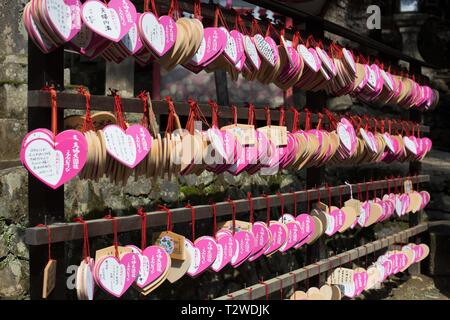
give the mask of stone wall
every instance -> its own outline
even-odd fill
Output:
[[[0,199],[0,298],[23,298],[27,296],[29,287],[29,281],[28,250],[22,239],[24,230],[27,224],[27,179],[26,170],[20,165],[19,154],[21,138],[26,134],[27,121],[26,103],[27,81],[27,58],[26,33],[22,24],[22,9],[27,0],[7,0],[0,2],[0,37],[2,41],[0,48],[0,142]]]

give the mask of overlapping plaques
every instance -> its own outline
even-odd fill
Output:
[[[32,0],[25,6],[23,16],[24,23],[30,37],[42,52],[48,53],[65,44],[91,59],[101,56],[108,61],[119,63],[128,57],[134,57],[139,64],[144,65],[154,60],[170,71],[179,64],[196,73],[205,70],[209,72],[220,69],[225,70],[236,80],[240,74],[249,81],[256,80],[264,84],[274,83],[283,90],[294,86],[305,90],[316,91],[323,90],[330,95],[339,96],[349,93],[365,102],[397,105],[407,109],[413,108],[424,110],[434,107],[440,101],[438,92],[426,85],[420,85],[412,78],[392,74],[379,63],[356,62],[352,52],[333,43],[326,49],[321,42],[317,42],[310,36],[306,43],[301,42],[300,34],[296,31],[291,42],[287,40],[284,32],[278,32],[270,22],[264,35],[255,19],[249,32],[239,15],[236,16],[236,24],[233,29],[228,27],[220,9],[216,6],[214,26],[205,26],[201,20],[201,6],[195,6],[194,18],[181,17],[177,0],[172,0],[168,14],[159,16],[153,4],[151,9],[147,7],[140,14],[130,0],[111,0],[107,2],[89,0],[82,3],[78,0]],[[218,24],[219,17],[222,25]]]

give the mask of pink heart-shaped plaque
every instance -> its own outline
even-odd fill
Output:
[[[138,52],[143,48],[143,46],[140,35],[137,28],[138,23],[141,13],[137,13],[136,21],[133,25],[133,26],[125,36],[121,39],[120,43],[125,50],[126,50],[128,55],[133,55]]]
[[[230,263],[234,255],[236,248],[236,242],[231,234],[226,232],[219,232],[216,236],[217,248],[217,256],[214,262],[211,266],[211,269],[218,273],[223,268],[229,263]]]
[[[234,65],[239,61],[240,57],[238,52],[236,40],[231,34],[225,27],[220,27],[220,28],[226,35],[226,45],[223,52],[223,56],[233,65]]]
[[[391,270],[390,274],[395,274],[399,272],[400,266],[400,261],[399,257],[397,253],[393,253],[389,255],[388,258],[391,262]]]
[[[325,233],[330,236],[334,235],[337,232],[341,229],[345,222],[345,213],[340,209],[335,209],[330,212],[329,215],[331,218],[332,223],[328,225],[327,223],[327,227]]]
[[[63,42],[69,42],[80,30],[82,25],[80,16],[81,6],[81,2],[78,0],[45,0],[43,4],[43,14],[46,18],[45,20],[61,40]]]
[[[49,136],[45,129],[36,129],[31,132],[25,137],[20,154],[21,161],[31,174],[47,185],[55,189],[62,185],[77,175],[83,168],[86,161],[87,153],[87,143],[83,134],[75,130],[67,130],[57,135],[53,142]]]
[[[24,24],[30,38],[39,48],[43,53],[48,53],[52,51],[57,48],[57,44],[53,43],[43,31],[42,32],[36,23],[35,19],[31,13],[32,9],[31,8],[32,3],[30,2],[23,8],[23,18]]]
[[[135,6],[128,0],[113,0],[109,1],[108,5],[98,0],[89,0],[82,5],[81,16],[83,21],[92,31],[113,42],[119,42],[129,31],[135,23],[137,14]]]
[[[400,194],[402,195],[398,195],[395,200],[395,210],[396,212],[399,217],[404,215],[406,212],[407,208],[408,208],[410,203],[410,199],[408,195],[406,194]]]
[[[286,226],[288,233],[287,241],[285,243],[279,250],[280,252],[284,252],[290,249],[302,239],[301,225],[300,224],[295,218],[295,217],[289,214],[285,214],[280,218],[280,222],[284,223]]]
[[[169,266],[170,257],[166,251],[161,247],[155,245],[147,247],[143,251],[137,247],[132,245],[126,246],[131,248],[133,253],[137,254],[140,262],[139,275],[136,279],[136,283],[140,288],[144,288],[161,278],[164,274]]]
[[[412,249],[414,250],[414,262],[416,262],[420,261],[423,255],[424,255],[424,251],[422,246],[418,245],[414,245]]]
[[[197,276],[208,268],[215,262],[217,255],[217,245],[215,239],[209,236],[202,236],[193,243],[187,239],[185,239],[185,249],[187,249],[192,259],[191,264],[187,272],[191,277]]]
[[[244,66],[246,58],[244,46],[244,38],[242,34],[238,31],[233,29],[230,33],[231,37],[233,37],[235,41],[236,45],[237,55],[238,56],[237,61],[234,66],[237,70],[237,71],[241,71]]]
[[[253,261],[260,257],[269,246],[271,241],[271,234],[265,223],[258,221],[253,224],[251,231],[254,237],[254,242],[252,254],[248,261]]]
[[[286,226],[281,223],[277,221],[270,221],[270,225],[268,227],[271,233],[272,239],[271,245],[268,247],[264,253],[265,255],[269,255],[277,250],[283,246],[287,240],[288,239],[287,234],[287,230]]]
[[[368,275],[366,271],[361,271],[363,272],[355,272],[354,275],[355,291],[355,295],[357,296],[361,294],[363,292],[367,285]]]
[[[151,148],[153,140],[148,130],[144,127],[140,125],[133,125],[124,130],[116,125],[108,125],[103,130],[105,138],[106,151],[114,158],[123,164],[128,167],[133,168],[143,160],[147,155]]]
[[[260,56],[267,62],[272,66],[275,66],[279,58],[278,49],[278,48],[274,40],[270,37],[264,37],[260,34],[256,34],[253,38],[254,43],[257,49]]]
[[[315,226],[314,220],[310,215],[306,213],[302,213],[296,217],[296,219],[300,224],[300,233],[299,237],[301,240],[293,247],[296,249],[300,248],[302,245],[306,243],[312,238]]]
[[[177,30],[176,24],[172,17],[166,15],[156,18],[154,14],[150,12],[146,12],[141,15],[138,24],[138,29],[144,43],[157,57],[163,57],[174,45],[176,40]]]
[[[245,34],[243,43],[244,45],[244,51],[248,60],[254,69],[259,70],[259,69],[261,65],[261,59],[259,55],[253,40],[250,36],[246,35]]]
[[[419,192],[422,198],[422,200],[421,209],[425,208],[428,203],[429,203],[430,199],[430,194],[426,191],[421,191]]]
[[[227,42],[227,37],[225,33],[222,29],[218,28],[205,28],[203,34],[203,38],[201,44],[199,48],[192,58],[190,62],[191,65],[205,67],[217,58],[224,50],[226,46]]]
[[[399,267],[400,271],[403,270],[408,267],[408,265],[409,261],[407,255],[403,253],[399,253],[398,255],[399,263]]]
[[[237,247],[234,255],[231,261],[231,265],[236,268],[240,265],[251,255],[253,251],[253,247],[255,240],[253,235],[251,232],[242,230],[235,232],[234,236],[233,236],[236,242]]]
[[[371,210],[370,209],[370,205],[369,201],[366,201],[362,203],[360,207],[360,212],[357,222],[361,227],[364,227],[367,223],[370,217]]]
[[[115,297],[120,298],[135,281],[139,275],[140,265],[140,261],[138,255],[134,253],[126,253],[119,259],[113,256],[107,256],[100,259],[100,261],[96,261],[94,275],[96,282],[101,288]]]

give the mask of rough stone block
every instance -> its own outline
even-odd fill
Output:
[[[13,55],[6,57],[0,58],[0,83],[19,84],[25,84],[27,81],[27,62],[26,57]]]
[[[5,119],[0,119],[0,141],[3,141],[0,145],[0,150],[1,160],[15,160],[19,159],[19,155],[20,147],[22,140],[26,133],[26,124],[25,120]]]
[[[9,225],[3,224],[3,228],[0,226],[0,258],[7,256],[8,253],[12,254],[16,257],[23,259],[29,259],[29,252],[27,247],[24,242],[24,234],[25,228],[15,224]]]
[[[27,85],[24,84],[20,85],[15,85],[4,83],[0,88],[0,118],[9,118],[26,119],[27,115]]]
[[[17,258],[10,254],[4,260],[0,262],[0,298],[13,299],[23,299],[27,294],[29,290],[29,266],[28,261],[21,260]]]
[[[23,9],[28,0],[17,0],[13,1],[0,1],[0,36],[2,40],[2,44],[0,47],[0,55],[17,54],[25,54],[27,47],[27,40],[28,36],[25,29],[22,19],[23,13]]]
[[[19,223],[23,225],[26,225],[28,218],[28,197],[27,193],[28,189],[28,182],[26,169],[22,167],[15,167],[10,169],[0,170],[0,219],[5,219],[14,223]]]

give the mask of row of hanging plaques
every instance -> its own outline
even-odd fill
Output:
[[[98,286],[108,293],[116,297],[121,297],[131,286],[146,296],[166,280],[173,283],[185,275],[196,277],[206,271],[219,272],[228,265],[236,268],[247,261],[252,262],[264,256],[270,256],[278,252],[298,249],[305,245],[314,243],[322,235],[332,236],[354,228],[364,228],[389,219],[394,216],[399,217],[409,213],[414,213],[424,208],[430,199],[428,192],[413,190],[409,180],[406,180],[404,192],[386,194],[379,198],[374,193],[374,198],[363,201],[351,198],[339,207],[332,206],[330,200],[328,205],[318,201],[310,213],[292,214],[284,213],[284,201],[282,201],[281,212],[276,220],[270,215],[270,203],[267,202],[267,221],[254,221],[252,199],[249,194],[250,221],[236,220],[236,204],[228,199],[233,219],[216,224],[216,208],[214,203],[211,208],[214,224],[212,236],[206,235],[195,237],[195,207],[188,205],[192,213],[192,225],[191,240],[184,236],[173,231],[171,210],[162,205],[161,210],[167,211],[167,230],[155,235],[153,245],[147,246],[146,220],[148,216],[140,209],[138,213],[142,220],[141,243],[139,247],[134,245],[120,246],[117,240],[117,225],[121,221],[110,216],[104,217],[111,220],[114,236],[113,245],[96,251],[95,259],[90,258],[88,224],[81,217],[75,220],[84,224],[83,257],[77,276],[78,298],[83,299],[93,299],[94,288]],[[57,262],[50,258],[46,270]],[[45,276],[44,283],[51,277]],[[383,275],[390,274],[387,270]]]
[[[424,110],[436,106],[439,100],[439,92],[404,75],[395,75],[378,63],[356,62],[352,52],[333,43],[327,52],[321,42],[311,41],[299,43],[300,38],[298,31],[291,41],[287,40],[283,31],[278,32],[272,24],[268,24],[267,31],[263,33],[257,21],[253,20],[251,31],[247,30],[241,18],[237,14],[234,28],[228,27],[218,5],[216,9],[214,26],[206,26],[202,23],[200,1],[195,1],[193,18],[182,17],[177,0],[172,0],[168,14],[159,17],[153,4],[151,12],[148,4],[144,5],[145,12],[139,14],[130,0],[112,0],[108,1],[88,0],[82,4],[79,0],[33,0],[24,7],[23,19],[30,38],[45,54],[65,44],[91,59],[101,56],[107,60],[118,63],[132,55],[141,65],[156,61],[169,71],[179,64],[196,73],[205,70],[209,72],[220,69],[225,70],[236,80],[240,74],[248,80],[257,80],[264,84],[273,83],[284,90],[291,87],[314,91],[323,90],[330,95],[338,96],[351,94],[367,102],[397,105],[407,109],[413,108]],[[275,41],[272,35],[277,35],[279,42]],[[217,25],[222,20],[222,26]]]
[[[185,129],[181,125],[172,100],[167,96],[168,114],[167,126],[164,133],[160,133],[148,94],[140,94],[144,111],[141,123],[130,124],[126,121],[120,96],[114,92],[114,114],[106,112],[90,114],[90,94],[84,89],[79,89],[86,97],[86,114],[82,116],[72,116],[66,119],[66,127],[74,128],[57,133],[55,125],[51,130],[44,128],[32,130],[23,139],[20,154],[21,161],[29,172],[51,188],[57,188],[76,176],[85,179],[97,180],[104,176],[119,184],[125,184],[131,175],[170,179],[174,175],[200,174],[205,171],[217,174],[227,172],[235,176],[241,173],[271,175],[285,169],[297,170],[329,164],[334,165],[354,165],[367,163],[422,160],[431,149],[432,143],[428,137],[422,137],[416,124],[402,122],[403,130],[385,131],[385,120],[372,119],[378,124],[373,125],[369,118],[349,115],[338,118],[325,108],[324,112],[330,123],[326,130],[320,123],[314,128],[310,124],[311,112],[307,111],[305,127],[301,130],[298,110],[291,108],[294,120],[292,129],[288,130],[284,122],[284,108],[277,110],[266,109],[267,126],[259,127],[255,126],[255,106],[248,104],[248,123],[238,123],[234,106],[234,123],[219,128],[218,121],[220,113],[219,106],[213,101],[209,102],[212,114],[211,124],[206,120],[197,102],[189,99],[190,110]],[[57,94],[55,89],[49,88],[53,109],[57,109]],[[270,112],[280,112],[280,122],[272,125]]]

